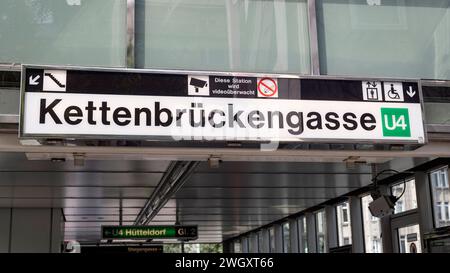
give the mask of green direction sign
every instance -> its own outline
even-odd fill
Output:
[[[197,226],[102,226],[102,238],[105,239],[155,239],[159,238],[192,239],[197,239],[198,235]]]

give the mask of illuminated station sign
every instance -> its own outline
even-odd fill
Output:
[[[103,69],[93,69],[70,67],[48,67],[24,65],[22,73],[20,137],[36,139],[50,138],[91,139],[118,139],[184,141],[264,141],[322,143],[355,143],[424,144],[426,140],[423,120],[420,81],[387,79],[311,77],[280,75],[214,73],[210,74],[197,72]]]

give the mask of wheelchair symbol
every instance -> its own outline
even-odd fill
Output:
[[[388,93],[389,98],[398,100],[399,98],[400,100],[400,96],[397,90],[395,90],[394,85],[395,84],[391,84],[391,88],[388,92],[387,95]]]
[[[401,82],[385,82],[384,85],[384,89],[385,101],[402,102],[404,101],[403,86]]]

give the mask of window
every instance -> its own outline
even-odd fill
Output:
[[[440,221],[444,220],[442,216],[443,206],[442,207],[442,202],[437,202],[436,209],[438,217],[437,215],[437,217],[439,221]]]
[[[348,216],[349,214],[347,206],[348,202],[345,206],[345,207],[342,208],[342,223],[346,224],[350,223],[349,216]]]
[[[435,209],[437,213],[437,219],[441,222],[445,222],[450,220],[449,203],[450,202],[437,202],[436,209]]]
[[[381,229],[380,223],[380,219],[372,216],[370,212],[368,207],[369,203],[373,201],[372,197],[369,195],[367,195],[361,198],[362,207],[363,223],[364,238],[365,248],[366,253],[382,253]]]
[[[417,201],[415,184],[415,180],[413,179],[405,182],[406,183],[401,182],[396,184],[391,187],[391,192],[394,196],[398,197],[401,196],[401,197],[396,203],[394,213],[399,213],[403,212],[417,208]],[[406,189],[404,190],[405,185],[406,185]]]
[[[307,6],[307,0],[284,1],[268,0],[236,1],[228,0],[203,1],[195,0],[172,1],[150,0],[136,0],[136,45],[137,67],[142,68],[183,69],[221,71],[268,72],[310,74],[310,63]]]
[[[445,168],[432,172],[431,175],[432,185],[436,188],[444,189],[449,187],[448,183],[447,174],[447,168]]]
[[[234,240],[234,253],[242,253],[242,247],[241,242],[240,240],[236,240],[235,242]]]
[[[249,237],[247,236],[243,237],[241,239],[242,250],[242,253],[249,253]]]
[[[271,227],[269,230],[269,237],[270,247],[270,251],[271,253],[275,253],[276,252],[275,243],[275,232],[274,227]]]
[[[444,208],[445,220],[450,220],[450,215],[449,206],[449,202],[444,202]]]
[[[343,240],[343,245],[350,245],[351,243],[350,238],[348,237],[344,237]]]
[[[301,246],[300,252],[304,253],[308,253],[307,231],[306,217],[304,216],[298,219],[298,229],[300,233],[299,235],[300,243],[300,248]]]
[[[290,251],[290,227],[289,222],[286,222],[282,224],[283,242],[283,253],[289,253]]]
[[[441,168],[430,173],[430,181],[432,189],[432,197],[434,205],[434,217],[435,227],[437,228],[446,226],[450,226],[450,213],[449,209],[450,195],[450,191],[448,179],[448,169],[447,167]]]
[[[316,226],[316,232],[317,252],[320,253],[324,253],[327,251],[326,246],[327,246],[326,235],[326,226],[325,211],[323,210],[321,211],[320,211],[315,214]]]
[[[264,247],[264,235],[263,231],[259,231],[258,234],[258,253],[263,253],[265,252]]]
[[[351,244],[351,226],[350,217],[349,206],[349,202],[347,201],[336,206],[337,219],[338,235],[338,240],[339,246],[342,246]]]
[[[373,238],[372,236],[371,246],[372,244],[372,249],[371,253],[380,253],[382,252],[381,243],[381,238],[374,236]]]
[[[244,253],[251,253],[250,250],[250,244],[251,238],[249,235],[244,238],[246,252]]]
[[[398,200],[395,205],[394,211],[395,209],[394,213],[399,213],[405,211],[403,200]]]
[[[182,253],[182,249],[181,244],[173,244],[167,243],[169,244],[163,244],[163,252],[166,253]]]
[[[346,1],[328,0],[316,0],[317,6],[317,21],[321,72],[330,75],[334,75],[406,77],[434,79],[450,79],[450,63],[448,59],[450,52],[450,41],[449,37],[450,27],[450,10],[448,0],[418,1],[396,0],[387,1],[383,0],[350,0]],[[382,46],[376,41],[381,41]]]
[[[34,0],[32,1],[0,1],[0,63],[35,63],[71,65],[112,66],[125,67],[127,47],[126,20],[127,4],[125,0],[66,1],[42,0]]]
[[[398,229],[399,251],[401,253],[421,253],[421,243],[419,225],[418,224],[400,228]]]
[[[399,235],[399,245],[400,253],[406,253],[406,236],[404,235]]]
[[[249,246],[249,253],[258,253],[258,235],[257,233],[253,233],[248,236]]]

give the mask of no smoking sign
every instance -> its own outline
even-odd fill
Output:
[[[258,90],[258,97],[274,98],[278,98],[278,84],[277,79],[275,79],[266,77],[264,78],[258,78],[257,88]]]

